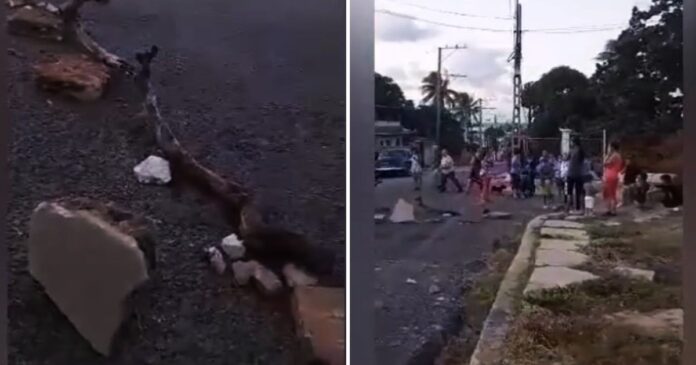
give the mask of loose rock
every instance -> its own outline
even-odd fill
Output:
[[[125,303],[131,292],[148,280],[147,261],[136,240],[97,215],[85,210],[71,210],[57,203],[44,202],[37,207],[31,219],[28,246],[29,272],[44,288],[47,294],[94,349],[105,356],[111,353],[113,339],[123,320],[127,309]]]
[[[247,285],[254,274],[258,266],[260,266],[259,262],[253,261],[244,262],[242,261],[237,261],[231,264],[235,283],[240,286]]]
[[[233,233],[223,239],[221,243],[222,250],[225,252],[230,259],[235,260],[242,258],[245,254],[245,248],[242,241],[238,239],[237,235]]]
[[[41,62],[34,66],[37,84],[43,89],[52,92],[61,93],[72,97],[81,101],[92,101],[100,99],[110,78],[108,67],[103,64],[91,60],[85,56],[67,54],[58,56],[53,60]]]
[[[274,295],[278,293],[282,288],[282,283],[280,280],[272,271],[261,265],[257,265],[254,271],[253,276],[254,281],[259,289],[263,293],[267,295]]]
[[[441,290],[439,286],[435,284],[432,284],[429,288],[429,293],[432,294],[436,294],[440,292],[441,292]]]
[[[414,210],[414,206],[408,203],[402,199],[399,199],[394,208],[390,217],[390,221],[394,223],[407,223],[415,221]]]
[[[25,5],[20,1],[12,1],[7,4],[13,8],[19,8],[8,16],[7,21],[8,31],[12,34],[23,36],[28,36],[57,41],[63,41],[63,35],[64,24],[61,18],[56,14],[44,8],[29,5]]]
[[[163,185],[169,183],[171,180],[170,166],[168,161],[158,156],[151,155],[146,159],[136,166],[135,166],[133,170],[139,182],[145,184],[152,184]]]
[[[326,364],[335,365],[345,365],[345,314],[345,294],[343,288],[302,287],[296,289],[293,294],[293,311],[299,334],[309,344],[313,357]]]
[[[318,281],[317,279],[291,263],[284,265],[283,269],[283,273],[287,282],[288,286],[292,287],[307,286],[311,286],[316,285]]]
[[[205,250],[208,255],[208,259],[211,265],[217,274],[221,275],[225,272],[226,268],[226,264],[223,257],[222,253],[218,249],[214,247],[210,247]]]
[[[641,269],[619,266],[614,269],[618,274],[633,278],[640,279],[644,279],[652,282],[655,276],[655,271],[649,270],[645,270]]]

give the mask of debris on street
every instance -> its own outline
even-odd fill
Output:
[[[233,233],[226,237],[222,240],[221,245],[223,251],[230,259],[234,260],[241,259],[245,254],[246,250],[244,246],[242,241],[238,238],[236,234]]]
[[[133,168],[133,170],[139,183],[147,184],[164,185],[169,183],[172,179],[171,175],[169,162],[161,157],[152,155]]]
[[[71,54],[62,54],[38,63],[34,67],[37,83],[41,89],[52,92],[66,95],[78,100],[88,102],[94,101],[100,99],[110,78],[108,67],[101,63],[95,62],[83,55]]]

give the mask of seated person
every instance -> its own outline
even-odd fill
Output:
[[[650,188],[650,186],[647,181],[647,174],[641,170],[635,177],[635,182],[632,186],[631,193],[631,199],[640,207],[644,207],[646,203],[647,199],[647,194]]]

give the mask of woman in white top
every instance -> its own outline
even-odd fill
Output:
[[[410,161],[411,161],[410,172],[414,182],[414,188],[417,192],[421,189],[422,183],[422,168],[418,154],[415,152],[413,152]]]

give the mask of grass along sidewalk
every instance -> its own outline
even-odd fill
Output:
[[[587,221],[587,230],[593,240],[579,251],[591,258],[576,269],[593,273],[600,278],[560,288],[542,290],[526,296],[519,315],[508,334],[502,364],[529,365],[677,365],[681,363],[682,334],[681,269],[682,216],[668,216],[650,224],[640,224],[626,218],[621,219],[620,225],[607,226],[598,221]],[[617,267],[629,268],[618,274]],[[633,275],[625,274],[628,269]]]

